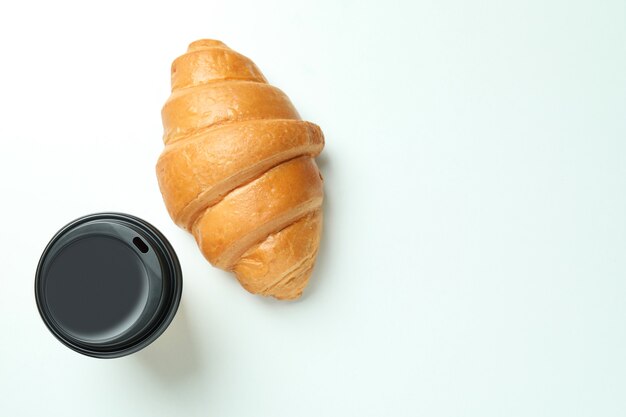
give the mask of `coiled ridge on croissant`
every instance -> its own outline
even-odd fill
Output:
[[[302,120],[287,96],[280,90],[270,84],[252,61],[216,40],[200,40],[190,44],[187,52],[172,62],[172,93],[162,109],[165,147],[157,163],[157,178],[168,212],[176,224],[193,234],[203,255],[215,266],[235,273],[242,286],[251,292],[281,299],[293,299],[300,296],[310,277],[318,250],[322,226],[323,180],[314,159],[324,147],[323,133],[317,125]]]

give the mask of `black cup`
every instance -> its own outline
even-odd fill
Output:
[[[82,354],[99,358],[113,358],[131,354],[147,346],[163,333],[175,316],[182,293],[182,274],[178,258],[166,238],[153,226],[139,218],[122,213],[100,213],[82,217],[66,225],[54,236],[45,249],[38,264],[35,281],[35,297],[40,314],[50,331],[65,345]]]

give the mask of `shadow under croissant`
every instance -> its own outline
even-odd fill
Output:
[[[163,335],[150,345],[133,356],[137,363],[143,368],[152,373],[162,382],[168,384],[174,384],[181,380],[194,377],[202,369],[200,357],[182,303],[175,318]]]

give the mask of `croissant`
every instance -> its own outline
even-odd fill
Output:
[[[324,135],[317,125],[302,120],[287,96],[279,89],[269,84],[255,64],[249,59],[216,40],[200,40],[190,44],[186,53],[173,61],[171,69],[172,91],[162,110],[165,148],[159,158],[156,169],[160,189],[169,215],[178,226],[192,233],[202,253],[212,265],[234,273],[243,287],[250,292],[282,299],[294,299],[300,296],[311,275],[318,250],[322,227],[323,180],[314,159],[324,147]]]

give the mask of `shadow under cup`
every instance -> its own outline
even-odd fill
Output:
[[[152,225],[136,217],[119,213],[99,213],[80,218],[63,227],[52,239],[44,251],[38,265],[35,281],[35,294],[38,308],[45,323],[53,334],[67,346],[82,354],[100,358],[111,358],[124,356],[137,351],[151,343],[168,327],[176,313],[182,293],[182,274],[177,256],[166,238]]]

